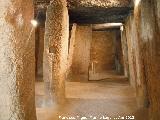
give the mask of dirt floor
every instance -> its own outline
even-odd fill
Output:
[[[110,80],[113,81],[114,80],[122,82],[123,81],[128,81],[128,78],[123,75],[119,74],[118,72],[114,70],[109,70],[111,71],[105,71],[98,73],[99,72],[95,73],[93,71],[89,71],[89,80],[108,80],[106,81]]]
[[[104,119],[108,120],[107,116],[108,118],[112,120],[117,119],[119,118],[120,120],[124,119],[125,120],[130,119],[125,116],[134,116],[134,120],[147,120],[147,112],[144,110],[140,110],[137,108],[136,101],[135,92],[128,82],[124,81],[100,81],[88,81],[82,82],[79,80],[72,80],[67,82],[66,83],[66,102],[64,105],[58,106],[54,105],[51,99],[45,96],[45,90],[44,83],[42,82],[37,82],[36,85],[36,99],[37,119],[40,120],[61,120],[66,119],[77,120],[99,120]]]

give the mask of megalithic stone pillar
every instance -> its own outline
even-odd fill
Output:
[[[0,56],[0,120],[36,120],[35,103],[34,85],[35,77],[35,49],[34,32],[32,28],[32,26],[30,22],[34,17],[33,11],[33,1],[31,0],[0,0]],[[31,37],[29,37],[30,33],[31,33]]]
[[[47,12],[46,20],[45,39],[45,53],[44,63],[45,61],[44,68],[44,76],[44,80],[48,82],[49,84],[49,88],[47,89],[51,89],[51,94],[52,94],[54,98],[54,102],[59,103],[63,103],[65,100],[65,82],[67,70],[67,65],[68,47],[69,27],[69,19],[67,6],[67,2],[64,0],[53,0],[48,7]],[[50,70],[51,74],[49,74],[45,71]]]

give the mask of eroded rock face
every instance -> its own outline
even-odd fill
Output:
[[[114,22],[123,22],[124,20],[128,15],[133,8],[131,2],[132,4],[132,0],[67,0],[67,4],[69,11],[70,19],[70,23],[83,23],[88,24],[97,23]],[[35,3],[37,10],[42,7],[44,8],[48,5],[50,0],[35,0]]]
[[[0,120],[36,120],[34,96],[34,88],[35,74],[34,76],[35,71],[34,67],[35,67],[34,53],[35,49],[34,36],[30,22],[31,19],[33,19],[33,9],[32,0],[15,0],[17,1],[9,0],[1,0],[0,3],[0,11],[1,9],[0,16],[0,60],[0,95]],[[32,30],[32,33],[29,39],[29,35]]]
[[[90,56],[90,48],[92,37],[92,29],[91,25],[84,25],[86,26],[81,25],[77,25],[75,35],[75,42],[73,46],[74,47],[73,51],[72,66],[71,65],[72,72],[73,74],[84,75],[88,76],[88,72]]]
[[[129,0],[68,0],[68,6],[70,17],[70,22],[75,23],[85,23],[89,24],[98,23],[115,22],[123,22],[126,17],[127,17],[129,13],[132,8],[130,4],[131,4],[131,1]]]
[[[115,47],[116,35],[116,29],[115,31],[113,30],[109,30],[107,31],[93,31],[92,35],[91,52],[91,63],[95,65],[95,72],[97,73],[101,73],[105,71],[109,71],[117,69],[115,67],[115,56],[116,52]]]
[[[159,4],[158,0],[157,1],[145,0],[145,1],[138,3],[140,4],[135,5],[135,9],[133,15],[130,16],[127,21],[126,26],[127,37],[128,45],[130,72],[131,82],[133,86],[134,84],[137,90],[137,100],[140,106],[143,107],[148,107],[150,111],[149,113],[150,117],[149,119],[152,120],[156,120],[160,119],[160,101],[159,103],[160,95],[160,91],[159,86],[160,82],[159,71],[159,58],[160,60],[159,52],[159,48],[158,46],[160,45],[159,38],[159,16],[159,10],[155,7]]]
[[[132,0],[67,0],[67,4],[69,7],[69,8],[84,7],[99,7],[104,8],[119,7],[126,7],[130,5],[131,1]],[[48,3],[53,0],[34,0],[35,1],[35,5],[36,4]]]
[[[47,12],[46,28],[45,33],[45,54],[44,52],[45,57],[45,61],[47,61],[47,63],[44,63],[44,73],[48,70],[50,70],[50,72],[49,76],[44,75],[44,80],[49,82],[51,87],[52,92],[55,99],[54,100],[59,103],[63,103],[63,102],[65,98],[65,91],[64,86],[67,69],[67,65],[68,47],[69,27],[69,19],[68,14],[67,5],[66,1],[62,0],[54,0],[49,6]]]
[[[37,77],[42,77],[43,75],[43,58],[44,44],[44,38],[45,28],[41,27],[38,27],[36,30],[35,36],[36,44],[35,48],[36,46],[36,52],[35,50],[36,56],[36,73]]]
[[[83,7],[99,7],[104,8],[119,7],[125,7],[129,6],[130,2],[130,0],[66,0],[68,1],[68,5],[70,8]]]

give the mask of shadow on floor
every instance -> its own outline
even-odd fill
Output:
[[[63,104],[58,106],[53,104],[47,105],[46,105],[51,99],[48,102],[45,98],[45,89],[44,84],[45,83],[41,82],[36,83],[36,94],[37,100],[36,98],[37,112],[37,119],[40,120],[59,120],[73,118],[70,120],[81,120],[82,116],[83,117],[89,118],[83,120],[92,120],[95,116],[96,120],[100,120],[100,118],[108,116],[109,117],[113,120],[116,118],[125,116],[135,116],[135,120],[147,120],[148,116],[147,115],[147,110],[139,110],[137,107],[136,102],[136,98],[134,89],[130,86],[128,82],[122,82],[104,81],[106,82],[98,81],[93,81],[93,82],[82,80],[83,81],[82,83],[80,79],[78,80],[70,80],[66,82],[66,103]],[[42,100],[43,101],[39,101],[37,99]],[[76,78],[80,78],[82,77],[78,77]]]

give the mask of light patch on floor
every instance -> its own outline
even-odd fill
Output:
[[[76,117],[77,120],[80,120],[81,117],[87,117],[96,116],[97,120],[99,120],[100,117],[104,116],[108,116],[112,118],[114,120],[115,117],[122,116],[135,115],[136,119],[137,120],[147,120],[147,115],[144,119],[143,114],[145,113],[144,110],[140,110],[137,108],[136,101],[135,93],[134,89],[130,86],[128,82],[111,82],[113,81],[105,82],[98,81],[90,82],[92,81],[78,82],[69,81],[67,82],[66,83],[66,103],[60,106],[53,105],[45,107],[40,105],[37,106],[37,120],[62,120],[63,117]],[[42,87],[42,83],[37,83],[36,86],[36,95],[43,95],[43,91],[44,87]]]

